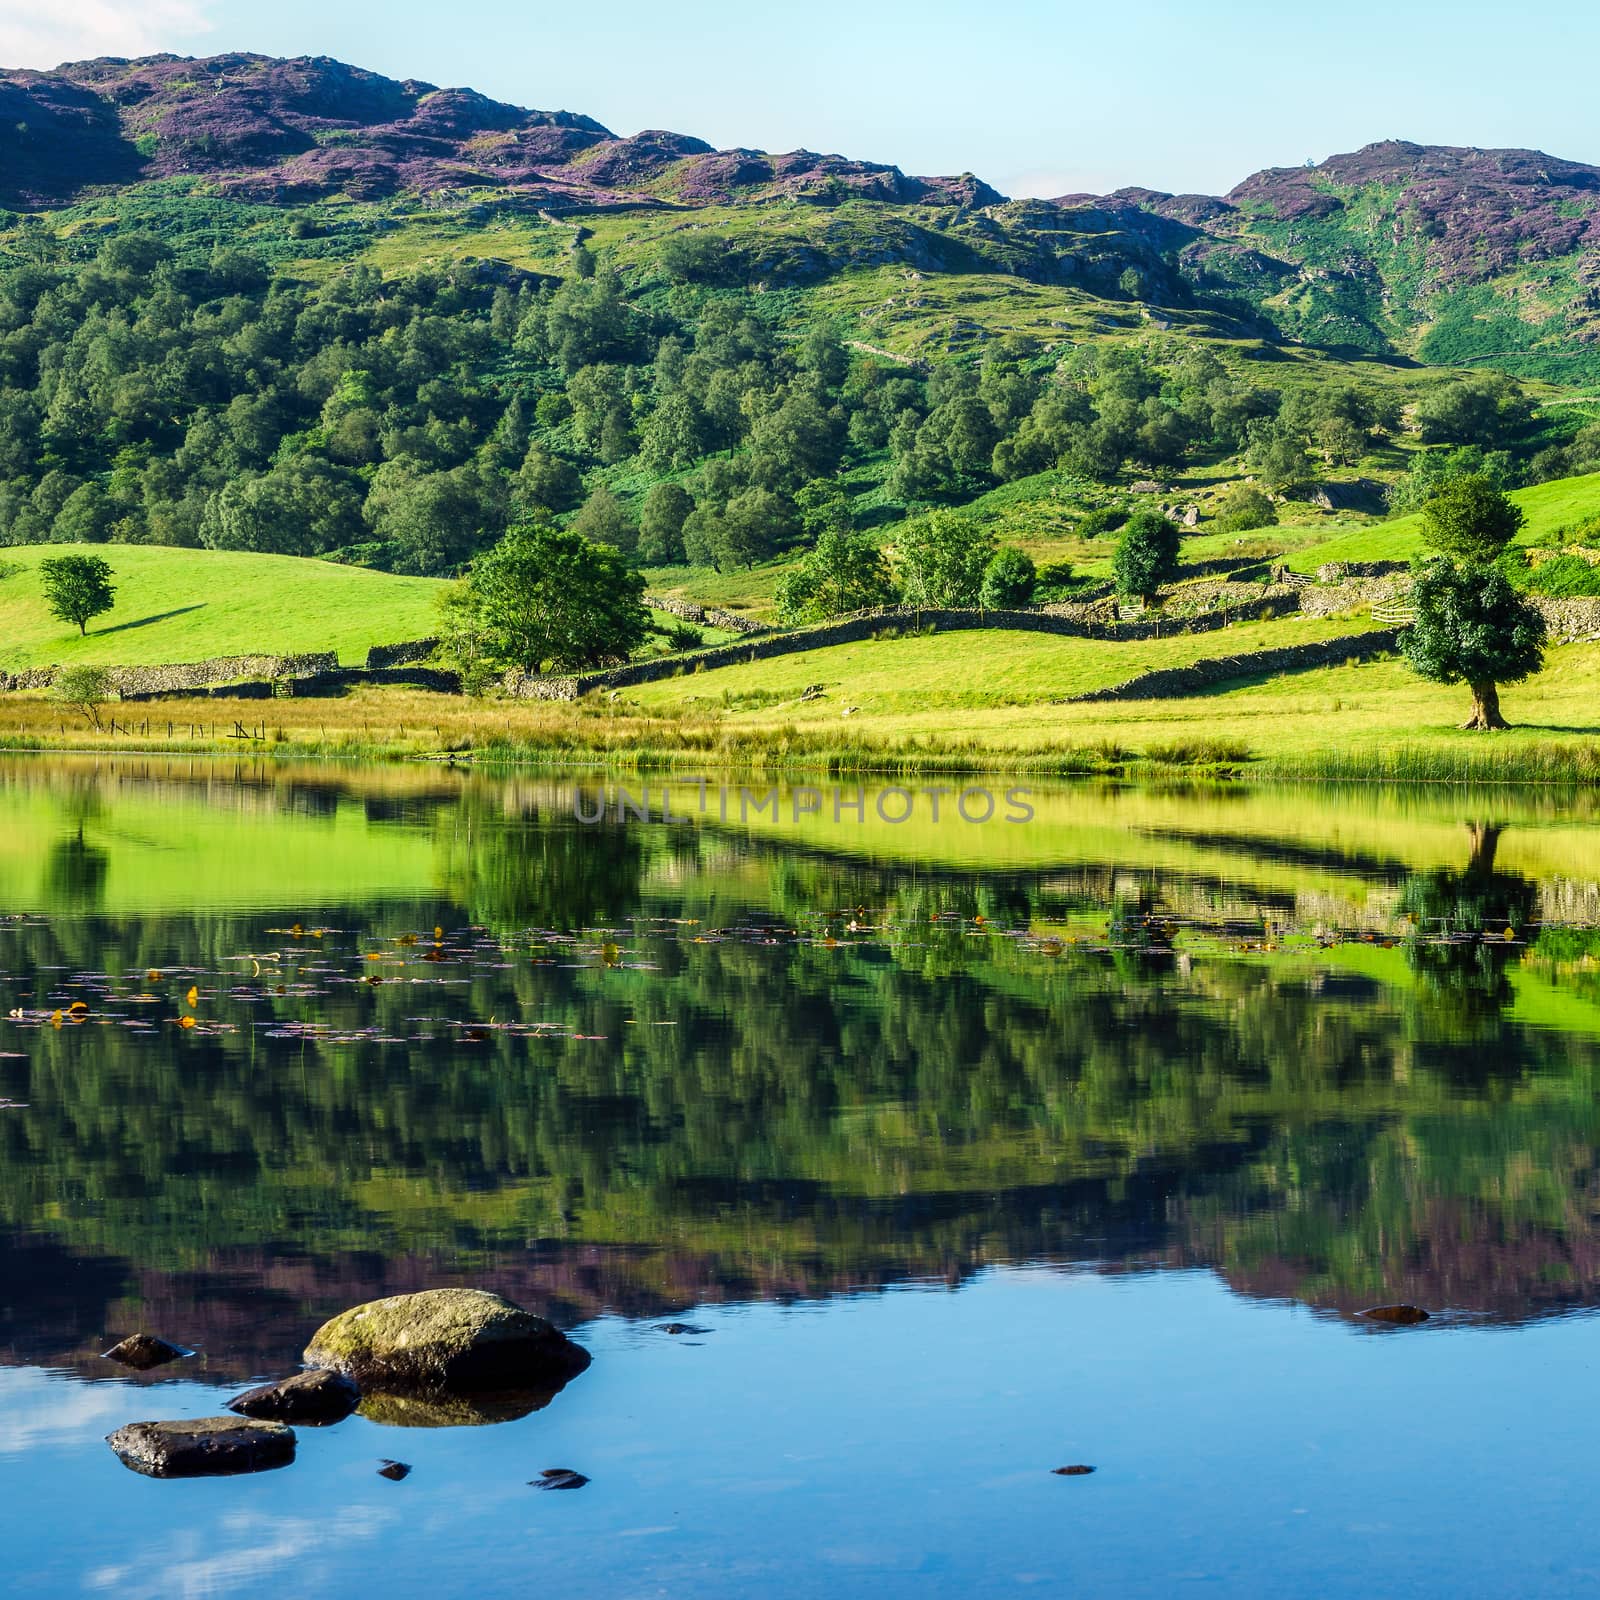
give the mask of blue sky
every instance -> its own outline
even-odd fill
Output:
[[[1049,194],[1130,184],[1218,193],[1261,166],[1296,164],[1391,136],[1438,143],[1529,146],[1600,164],[1600,122],[1593,114],[1592,66],[1600,47],[1600,6],[1553,0],[1530,12],[1477,0],[1359,0],[1301,15],[1278,3],[1094,5],[1027,0],[989,6],[934,0],[817,0],[802,6],[703,0],[692,6],[613,0],[601,3],[486,0],[444,5],[413,0],[59,0],[49,13],[25,0],[0,0],[0,64],[40,66],[91,55],[250,49],[276,54],[330,54],[391,75],[469,86],[522,105],[587,112],[623,134],[661,126],[727,144],[786,150],[799,145],[894,163],[917,174],[973,170],[1010,194]]]

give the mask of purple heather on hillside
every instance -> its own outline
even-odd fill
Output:
[[[197,60],[172,56],[70,63],[49,72],[0,70],[0,201],[34,208],[64,204],[99,186],[182,176],[204,177],[222,193],[273,203],[297,203],[340,193],[368,199],[396,193],[487,187],[527,194],[553,206],[605,203],[714,203],[740,199],[854,192],[873,199],[959,205],[997,204],[1003,197],[973,177],[911,179],[892,167],[802,151],[776,156],[750,150],[719,151],[693,137],[651,129],[622,139],[587,116],[514,107],[466,89],[394,80],[326,58],[279,60],[248,53]]]

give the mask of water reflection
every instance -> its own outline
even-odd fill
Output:
[[[706,1303],[807,1298],[928,1278],[957,1284],[999,1262],[1089,1262],[1102,1272],[1205,1264],[1244,1294],[1292,1298],[1335,1313],[1390,1299],[1513,1322],[1600,1300],[1595,1074],[1600,1060],[1600,988],[1593,979],[1600,830],[1540,796],[1517,802],[1409,795],[1040,792],[1027,830],[835,829],[813,817],[749,827],[583,824],[562,783],[395,770],[343,773],[139,762],[0,768],[0,978],[11,1019],[0,1032],[1,1258],[0,1351],[102,1377],[106,1338],[145,1325],[202,1348],[198,1372],[219,1382],[279,1369],[326,1313],[383,1294],[451,1282],[484,1284],[572,1325],[609,1311],[654,1318]]]

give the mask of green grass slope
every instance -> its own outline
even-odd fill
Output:
[[[1408,560],[1423,550],[1420,515],[1412,515],[1346,532],[1294,550],[1285,563],[1296,571],[1311,572],[1325,562]],[[1556,481],[1513,492],[1510,497],[1524,511],[1526,522],[1517,542],[1524,544],[1540,543],[1584,518],[1600,515],[1600,473]]]
[[[149,665],[230,655],[335,650],[344,664],[360,664],[369,646],[427,636],[437,628],[434,599],[441,586],[438,580],[397,576],[300,557],[142,546],[45,546],[17,546],[0,552],[0,663],[13,671],[36,665],[83,662],[110,665]],[[94,620],[86,638],[48,614],[36,571],[40,560],[70,552],[101,555],[114,568],[117,593],[114,611]]]

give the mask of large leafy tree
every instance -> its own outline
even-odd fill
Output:
[[[787,622],[817,621],[894,602],[895,594],[891,573],[880,549],[858,535],[832,530],[823,533],[814,547],[780,579],[775,596],[778,613]]]
[[[904,599],[912,605],[935,607],[972,607],[978,602],[983,576],[996,547],[993,532],[969,518],[943,511],[907,524],[896,541],[898,568]]]
[[[65,555],[40,561],[39,571],[44,597],[51,614],[59,620],[79,627],[81,636],[85,634],[88,621],[111,610],[114,604],[113,570],[107,561],[97,556]]]
[[[466,586],[467,603],[480,624],[485,655],[499,665],[535,672],[545,669],[577,670],[624,658],[646,637],[650,620],[642,602],[644,583],[614,547],[593,543],[577,533],[539,524],[514,525],[497,545],[474,562]]]
[[[1518,595],[1500,569],[1479,563],[1459,564],[1441,555],[1420,568],[1411,592],[1417,619],[1401,634],[1401,645],[1408,662],[1421,676],[1443,684],[1467,683],[1473,698],[1473,712],[1462,727],[1475,730],[1503,729],[1508,726],[1499,710],[1498,685],[1522,681],[1542,668],[1546,628],[1540,612]]]
[[[1114,579],[1119,594],[1148,601],[1155,597],[1161,585],[1172,581],[1177,572],[1181,535],[1175,524],[1157,513],[1145,511],[1132,516],[1125,526],[1113,560]]]

